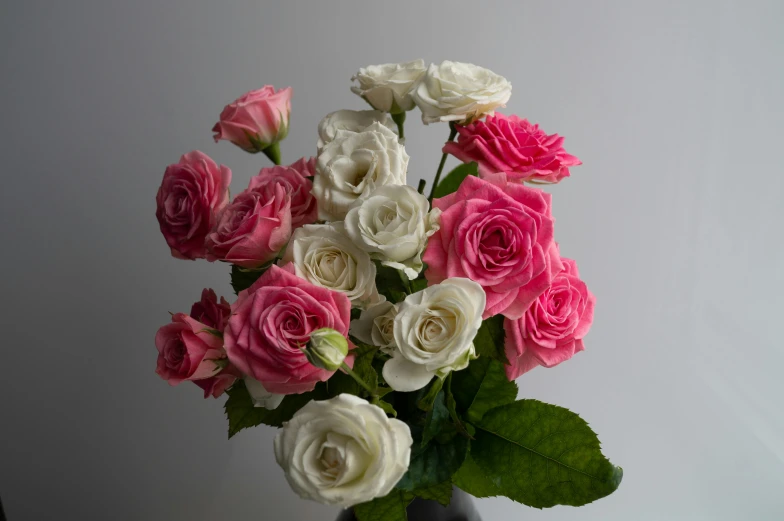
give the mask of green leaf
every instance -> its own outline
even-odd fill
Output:
[[[481,468],[477,464],[469,452],[463,464],[453,477],[453,483],[462,490],[478,498],[493,497],[501,494],[500,490],[489,479]]]
[[[408,292],[406,287],[401,277],[401,273],[396,269],[381,264],[380,262],[376,261],[376,285],[380,294],[385,296],[388,300],[394,303],[398,303],[405,299]]]
[[[407,521],[406,508],[414,498],[413,494],[395,489],[391,493],[384,497],[365,503],[354,506],[354,513],[358,521]]]
[[[257,426],[263,424],[275,427],[281,427],[284,422],[290,420],[293,415],[309,401],[315,399],[323,399],[327,397],[322,386],[317,386],[316,390],[303,394],[287,395],[276,409],[270,410],[260,407],[254,407],[253,402],[242,380],[238,380],[227,392],[229,397],[225,403],[224,408],[229,421],[229,439],[243,429]]]
[[[425,500],[437,501],[439,503],[444,506],[448,506],[451,500],[453,486],[451,481],[445,481],[445,482],[426,488],[418,489],[413,492],[414,495]]]
[[[384,410],[385,413],[393,417],[397,418],[397,412],[391,404],[387,402],[382,400],[378,400],[375,404]]]
[[[268,269],[271,263],[260,268],[250,269],[241,267],[236,265],[232,265],[231,270],[231,284],[236,294],[248,288]]]
[[[430,385],[426,394],[419,400],[417,404],[418,408],[425,411],[429,411],[433,406],[436,397],[443,387],[444,382],[443,378],[435,377]]]
[[[361,344],[351,351],[354,355],[353,371],[374,389],[378,386],[378,374],[372,365],[375,354],[378,349],[377,347]],[[327,391],[330,397],[345,393],[359,396],[367,393],[352,377],[339,370],[326,382]]]
[[[467,412],[468,421],[476,423],[480,421],[486,412],[497,407],[512,403],[517,399],[518,389],[516,383],[509,381],[506,375],[504,365],[495,360],[491,360],[474,399]]]
[[[611,464],[601,452],[598,437],[578,415],[564,408],[529,399],[516,402],[487,412],[477,427],[476,438],[471,447],[471,455],[490,481],[498,487],[501,494],[521,503],[538,508],[551,507],[558,504],[580,506],[609,495],[618,488],[622,478],[622,469]]]
[[[449,425],[450,414],[445,404],[445,394],[442,389],[437,394],[432,407],[426,416],[424,429],[422,439],[422,445],[426,444],[441,433],[445,425]]]
[[[420,277],[412,281],[411,282],[411,289],[413,293],[421,291],[427,288],[428,283],[424,276],[420,276]],[[422,270],[424,273],[425,268]]]
[[[466,415],[473,402],[487,372],[491,359],[486,357],[481,357],[471,361],[466,369],[452,373],[452,384],[451,388],[455,399],[458,411]]]
[[[448,439],[441,435],[426,445],[422,446],[422,429],[412,425],[412,431],[414,442],[408,471],[395,487],[402,490],[411,491],[436,485],[451,479],[452,475],[457,471],[464,462],[468,449],[469,440],[465,437],[455,434]]]
[[[508,363],[504,348],[505,337],[504,326],[504,317],[501,315],[496,315],[483,321],[483,322],[474,340],[477,355],[481,357],[489,357],[499,361],[505,364]]]
[[[443,197],[452,193],[456,192],[463,180],[470,175],[474,176],[478,175],[478,165],[474,162],[463,164],[458,166],[450,172],[443,178],[435,189],[433,197],[438,198]]]

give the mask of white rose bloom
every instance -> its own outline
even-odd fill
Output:
[[[402,421],[388,418],[382,409],[356,396],[343,394],[329,400],[309,402],[286,423],[274,440],[275,456],[293,490],[303,498],[313,500],[323,504],[348,507],[387,495],[408,469],[413,441],[409,427]]]
[[[397,126],[388,114],[377,110],[339,110],[329,114],[322,119],[318,126],[318,130],[319,138],[317,147],[319,154],[327,144],[334,140],[340,130],[355,132],[361,132],[377,121],[397,134]]]
[[[396,391],[407,392],[418,390],[426,386],[435,375],[443,379],[449,372],[464,369],[471,359],[476,358],[473,340],[481,324],[486,299],[484,290],[476,282],[463,278],[449,278],[440,283],[408,296],[399,306],[399,310],[394,322],[394,335],[397,349],[383,367],[382,374],[389,385]]]
[[[340,130],[332,141],[326,145],[318,157],[312,192],[317,199],[319,219],[329,221],[343,220],[350,207],[358,200],[365,198],[378,187],[386,185],[406,185],[406,173],[409,157],[404,148],[399,142],[396,134],[380,123],[376,122],[360,133]]]
[[[382,351],[388,354],[392,354],[395,346],[394,333],[394,320],[397,313],[397,307],[392,303],[388,301],[383,301],[362,311],[359,318],[351,321],[350,326],[350,333],[359,340],[364,343],[380,347]]]
[[[252,400],[255,407],[260,407],[272,410],[276,409],[280,405],[284,398],[284,395],[271,393],[265,389],[262,383],[249,376],[244,376],[244,382],[247,390]]]
[[[439,229],[438,220],[441,211],[437,209],[430,212],[427,198],[408,185],[392,185],[380,187],[371,193],[367,198],[356,203],[345,217],[346,233],[357,245],[383,264],[403,271],[410,280],[415,280],[423,267],[421,256],[427,244],[427,239]]]
[[[409,62],[375,65],[360,69],[351,81],[358,81],[358,86],[352,86],[351,91],[362,97],[374,108],[385,112],[398,113],[410,110],[415,106],[411,96],[412,89],[423,75],[426,69],[424,61],[420,59]]]
[[[346,234],[343,222],[335,222],[321,225],[305,225],[295,230],[282,260],[282,264],[293,262],[296,275],[316,285],[344,293],[349,299],[354,307],[363,308],[381,301],[375,283],[376,267],[368,254],[356,246]]]
[[[463,123],[472,121],[492,112],[497,108],[505,106],[511,95],[511,82],[489,70],[472,64],[444,61],[439,65],[431,64],[427,72],[412,93],[413,99],[422,112],[422,119],[425,124],[452,121]]]

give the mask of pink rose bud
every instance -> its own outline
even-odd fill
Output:
[[[239,194],[220,214],[214,231],[207,238],[208,260],[220,260],[232,263],[245,268],[257,268],[275,258],[280,250],[287,244],[291,235],[291,197],[284,186],[276,184],[267,190],[248,189]]]
[[[510,364],[506,366],[507,376],[511,381],[537,366],[552,367],[570,358],[577,352],[584,350],[583,338],[588,332],[593,321],[595,298],[588,289],[586,285],[579,277],[576,264],[573,260],[562,258],[564,270],[555,277],[550,287],[536,299],[519,320],[505,320],[505,351]]]
[[[219,302],[216,293],[211,289],[205,289],[202,291],[201,300],[193,304],[190,314],[192,318],[204,324],[208,327],[223,332],[231,312],[230,305],[222,296]]]
[[[346,338],[350,321],[351,303],[344,294],[314,285],[280,267],[273,265],[248,289],[240,292],[238,299],[232,306],[232,314],[225,331],[225,346],[230,362],[242,372],[261,382],[266,391],[276,394],[298,394],[312,390],[318,382],[327,380],[335,372],[317,367],[311,364],[302,349],[307,345],[314,331],[324,328],[329,328]]]
[[[549,183],[556,183],[570,175],[569,167],[582,164],[578,158],[567,153],[563,148],[564,138],[556,134],[548,135],[536,125],[514,115],[508,116],[498,113],[482,121],[477,121],[465,126],[457,126],[458,135],[457,141],[449,142],[443,147],[443,152],[451,154],[466,163],[474,161],[478,163],[480,176],[504,172],[510,180]]]
[[[433,200],[433,207],[441,210],[439,230],[430,238],[422,260],[429,266],[425,274],[430,285],[455,277],[469,278],[482,286],[486,294],[486,306],[483,319],[500,313],[511,319],[518,319],[538,296],[549,287],[554,276],[563,269],[554,239],[554,220],[551,214],[551,196],[541,190],[509,182],[504,174],[494,174],[483,180],[473,176],[467,177],[455,193]]]
[[[220,115],[220,120],[212,129],[215,133],[214,138],[217,143],[220,139],[228,140],[249,153],[265,152],[275,164],[280,164],[279,150],[276,144],[287,136],[291,106],[290,102],[292,90],[289,86],[276,92],[273,86],[267,85],[260,89],[248,92],[224,108]]]
[[[240,372],[235,367],[229,363],[228,366],[215,376],[204,379],[196,380],[192,382],[204,391],[204,399],[211,397],[218,398],[242,376]]]
[[[251,178],[248,189],[264,193],[266,197],[273,197],[274,187],[279,185],[283,187],[291,199],[291,228],[295,229],[306,224],[313,224],[318,218],[317,200],[311,193],[313,185],[311,179],[315,174],[315,158],[306,159],[302,158],[288,167],[284,166],[276,166],[262,169],[259,174]]]
[[[206,257],[205,238],[212,229],[216,221],[215,215],[225,207],[229,200],[228,186],[231,180],[231,171],[223,165],[219,166],[206,155],[198,151],[194,151],[182,156],[179,163],[170,165],[166,170],[156,198],[157,208],[156,214],[161,230],[173,256],[182,259],[192,259]]]
[[[207,326],[182,313],[178,313],[172,316],[172,322],[161,327],[156,334],[155,343],[159,353],[156,372],[160,377],[168,381],[170,385],[176,385],[185,380],[199,380],[215,376],[227,364],[226,355],[223,349],[223,339],[207,331]]]

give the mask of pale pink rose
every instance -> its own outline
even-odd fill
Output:
[[[287,243],[291,234],[291,198],[284,186],[276,183],[267,190],[258,190],[248,189],[237,195],[234,199],[220,214],[215,229],[207,238],[208,260],[221,260],[247,268],[256,268],[272,260]]]
[[[283,186],[291,199],[291,228],[295,229],[303,225],[314,223],[318,218],[317,200],[311,193],[312,187],[312,181],[308,178],[314,175],[315,157],[308,160],[303,158],[289,166],[276,166],[261,169],[258,175],[251,178],[248,189],[261,192],[268,198],[272,197],[275,185]]]
[[[219,302],[217,296],[214,290],[205,288],[202,292],[200,301],[194,303],[191,309],[190,317],[204,324],[208,327],[222,332],[229,317],[231,312],[230,305],[225,298],[221,297]]]
[[[161,327],[156,334],[155,343],[159,353],[157,364],[156,373],[172,385],[176,385],[185,380],[197,380],[212,377],[220,371],[220,364],[216,362],[227,357],[222,348],[224,340],[207,331],[207,326],[182,313],[178,313],[172,316],[172,322]]]
[[[549,183],[556,183],[570,175],[569,167],[582,164],[578,158],[567,153],[563,148],[564,138],[556,134],[548,135],[536,125],[514,115],[508,116],[497,113],[485,119],[457,128],[459,135],[456,142],[447,142],[442,152],[451,154],[466,163],[474,161],[478,163],[480,176],[501,172],[505,172],[510,180]]]
[[[347,336],[350,319],[351,304],[347,297],[340,293],[316,286],[284,269],[273,265],[248,289],[240,292],[238,299],[232,306],[232,314],[225,332],[225,347],[230,361],[242,372],[261,382],[267,391],[277,394],[298,394],[312,390],[317,382],[325,381],[334,373],[314,367],[301,350],[307,343],[312,332],[320,328],[331,328]]]
[[[213,127],[214,139],[217,143],[221,139],[230,141],[244,150],[253,153],[261,151],[285,138],[288,132],[292,90],[289,86],[276,92],[273,86],[267,85],[260,89],[250,91],[224,108],[220,115],[219,122]]]
[[[483,319],[500,313],[511,319],[519,319],[528,307],[550,284],[553,278],[562,268],[556,245],[553,239],[554,221],[551,215],[551,196],[543,191],[516,183],[508,183],[505,174],[496,174],[483,180],[472,176],[467,177],[456,192],[434,201],[434,207],[441,210],[440,228],[429,240],[422,260],[428,265],[425,275],[430,285],[452,277],[465,277],[477,282],[484,288],[487,298]]]
[[[230,199],[228,189],[231,179],[231,171],[223,165],[219,166],[206,155],[197,150],[181,156],[180,162],[167,167],[156,198],[157,208],[156,215],[163,235],[174,257],[184,259],[204,258],[206,254],[205,238],[212,229],[216,221],[216,213],[223,209]]]
[[[234,366],[230,364],[216,375],[209,378],[197,380],[193,382],[204,391],[204,399],[211,397],[218,398],[242,376],[242,375]]]
[[[584,350],[583,338],[588,332],[593,321],[595,298],[586,285],[579,277],[576,264],[573,260],[562,258],[564,270],[555,277],[551,286],[535,300],[519,320],[505,320],[505,351],[509,363],[506,367],[508,379],[513,380],[536,366],[552,367],[570,358],[577,352]]]

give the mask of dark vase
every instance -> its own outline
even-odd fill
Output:
[[[435,501],[416,499],[411,503],[407,509],[408,521],[482,521],[474,506],[472,497],[458,488],[454,488],[451,501],[449,507],[444,507]],[[344,510],[338,517],[336,521],[357,521],[352,510]]]

